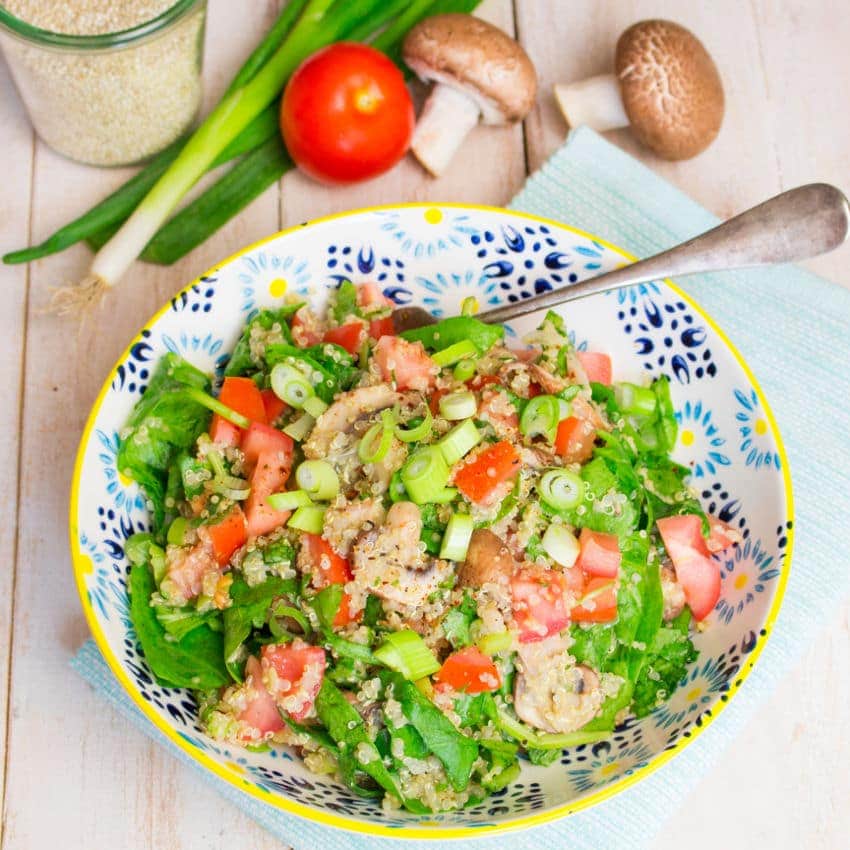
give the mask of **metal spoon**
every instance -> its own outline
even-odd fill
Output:
[[[833,250],[844,242],[850,231],[850,203],[840,190],[828,184],[816,183],[789,190],[677,246],[621,268],[586,280],[478,314],[476,318],[487,323],[503,323],[522,316],[594,294],[641,283],[693,274],[800,261]],[[438,320],[420,307],[403,307],[392,311],[395,333],[432,324]]]

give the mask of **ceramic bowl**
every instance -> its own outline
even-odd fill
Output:
[[[195,701],[189,691],[159,687],[150,674],[129,620],[123,542],[129,534],[147,528],[149,520],[142,493],[115,468],[118,434],[162,355],[172,350],[219,377],[244,324],[261,307],[275,305],[285,293],[297,293],[319,308],[340,280],[375,281],[396,304],[421,304],[437,316],[456,314],[464,297],[475,296],[482,310],[602,273],[632,258],[600,238],[552,221],[495,208],[413,204],[347,213],[293,228],[243,250],[202,275],[165,305],[133,340],[106,381],[85,427],[74,476],[70,519],[73,562],[82,604],[100,651],[136,705],[174,744],[219,777],[273,806],[328,825],[393,837],[443,839],[529,826],[566,815],[604,800],[658,768],[698,735],[735,694],[761,650],[777,614],[789,566],[792,532],[790,481],[783,449],[773,418],[749,368],[710,317],[675,285],[659,282],[595,296],[561,309],[579,347],[611,352],[616,379],[639,380],[663,374],[669,376],[680,429],[675,458],[689,466],[706,510],[738,528],[745,541],[722,556],[723,592],[705,630],[694,638],[700,654],[671,700],[643,719],[624,722],[609,741],[570,749],[548,768],[524,764],[518,781],[472,808],[425,818],[381,808],[325,776],[312,775],[285,747],[258,754],[222,745],[205,736],[197,725]],[[534,316],[507,329],[517,340],[536,323]]]

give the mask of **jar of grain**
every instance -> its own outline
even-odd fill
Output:
[[[88,164],[114,166],[141,162],[168,146],[191,126],[201,101],[201,72],[206,0],[0,0],[0,44],[36,131],[47,144],[69,158]]]

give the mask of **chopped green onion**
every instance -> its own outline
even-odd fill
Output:
[[[302,372],[285,363],[276,363],[271,371],[270,378],[271,388],[277,397],[296,409],[302,409],[307,399],[315,395],[313,387]]]
[[[439,497],[445,489],[449,476],[449,468],[439,448],[435,446],[429,446],[420,449],[406,462],[401,471],[401,479],[412,501],[418,504],[422,504],[433,501]]]
[[[267,504],[275,510],[281,511],[290,510],[306,506],[312,506],[313,502],[309,494],[304,490],[295,490],[268,495],[266,499]]]
[[[400,501],[405,501],[409,498],[404,484],[401,478],[401,469],[395,471],[391,477],[388,489],[388,493],[390,498],[393,503]]]
[[[553,469],[545,472],[537,485],[537,489],[543,501],[556,510],[566,510],[574,508],[580,504],[584,496],[586,488],[585,483],[578,474],[565,469]]]
[[[231,501],[241,501],[247,499],[250,495],[250,487],[238,488],[234,488],[221,484],[217,484],[213,486],[213,491]]]
[[[460,316],[469,316],[474,315],[477,311],[479,306],[477,298],[473,296],[467,296],[461,303],[461,307]]]
[[[456,426],[443,437],[437,444],[447,464],[451,466],[462,458],[481,441],[482,435],[471,419],[467,420]]]
[[[612,731],[585,731],[579,730],[568,733],[540,733],[522,723],[504,708],[500,706],[497,710],[497,726],[506,735],[519,741],[524,747],[532,749],[559,749],[600,741],[610,737]]]
[[[302,406],[304,411],[316,419],[318,419],[328,408],[330,406],[317,396],[309,396],[304,402]]]
[[[440,398],[439,403],[440,414],[446,419],[452,421],[456,421],[469,418],[475,415],[478,407],[476,399],[473,393],[469,391],[459,391],[447,395]]]
[[[557,399],[559,410],[559,422],[571,416],[572,412],[572,405],[569,400],[567,400],[561,397],[557,397]]]
[[[439,558],[459,562],[465,559],[474,528],[473,518],[468,514],[454,513],[447,524],[443,538]]]
[[[393,441],[395,420],[392,411],[387,409],[381,412],[381,420],[370,427],[361,439],[358,446],[358,456],[363,463],[379,463],[388,453]]]
[[[650,416],[655,412],[657,401],[656,394],[651,389],[627,382],[623,382],[614,386],[614,396],[617,404],[623,412],[643,416]]]
[[[458,495],[458,489],[451,487],[446,487],[430,499],[430,502],[434,504],[448,504],[456,499]]]
[[[416,442],[424,439],[430,435],[433,423],[433,416],[430,409],[426,408],[425,417],[421,423],[408,429],[404,428],[399,425],[395,426],[394,432],[396,437],[403,442],[407,443]]]
[[[324,516],[326,508],[317,506],[304,506],[298,508],[292,515],[287,524],[288,527],[308,533],[321,534],[324,523]]]
[[[469,357],[477,355],[478,351],[477,347],[471,340],[465,339],[451,345],[433,354],[431,358],[440,368],[453,365]]]
[[[470,359],[463,359],[455,367],[453,371],[454,380],[460,382],[465,382],[469,380],[475,375],[476,369],[476,364],[474,360]]]
[[[183,517],[177,517],[172,522],[167,532],[166,539],[168,544],[179,546],[183,545],[188,524],[187,520]]]
[[[309,460],[300,464],[296,471],[296,481],[301,489],[306,491],[313,500],[326,501],[335,498],[339,491],[339,478],[332,465],[324,460]]]
[[[478,648],[486,655],[492,655],[511,649],[513,638],[509,631],[502,631],[504,632],[491,633],[480,637],[477,641]]]
[[[520,431],[524,436],[531,437],[538,435],[545,436],[550,443],[554,443],[560,419],[560,409],[559,400],[553,395],[540,395],[528,401],[520,419]]]
[[[375,650],[374,655],[384,665],[402,674],[406,679],[414,681],[430,675],[440,669],[440,663],[417,632],[410,629],[399,631],[388,634],[383,644]]]
[[[283,428],[283,432],[292,438],[295,442],[301,442],[312,430],[315,424],[315,418],[308,413],[304,412],[298,419],[291,421],[287,426]]]
[[[565,568],[571,568],[576,562],[580,552],[580,548],[578,540],[563,524],[551,523],[541,539],[541,545],[546,552],[556,563]]]
[[[241,428],[245,429],[249,428],[251,423],[249,419],[198,388],[190,386],[184,386],[181,390],[181,392],[196,402]]]

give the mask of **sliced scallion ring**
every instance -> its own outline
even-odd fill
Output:
[[[436,504],[447,504],[455,500],[458,495],[458,489],[451,487],[444,487],[442,490],[431,498],[429,502]]]
[[[469,380],[475,375],[476,369],[476,362],[472,359],[463,359],[455,367],[453,371],[454,380],[460,382],[465,382]]]
[[[520,431],[524,436],[532,437],[542,434],[550,443],[554,442],[560,418],[560,410],[559,401],[554,395],[538,395],[527,403],[520,419]]]
[[[282,511],[313,505],[313,501],[308,493],[304,490],[293,490],[269,495],[266,499],[267,504],[275,510]]]
[[[440,412],[443,418],[452,421],[456,421],[470,418],[476,414],[478,405],[474,394],[470,391],[459,391],[444,396],[440,398],[439,403]]]
[[[326,501],[335,498],[339,491],[339,477],[331,464],[322,460],[308,460],[300,464],[296,471],[296,482],[302,490],[307,492],[313,500]]]
[[[409,498],[404,484],[401,478],[401,470],[396,470],[391,477],[388,489],[388,493],[390,498],[393,503],[400,501],[407,501]]]
[[[551,523],[541,539],[541,545],[546,552],[556,563],[565,568],[570,568],[575,564],[579,556],[580,548],[578,540],[563,524]]]
[[[556,510],[568,510],[580,505],[585,493],[585,483],[579,475],[566,469],[553,469],[545,472],[538,483],[537,488],[541,498],[544,502]]]
[[[467,419],[448,432],[437,444],[447,464],[451,466],[462,458],[481,441],[482,435],[471,419]]]
[[[623,412],[640,416],[651,416],[655,411],[657,404],[657,397],[651,389],[627,382],[622,382],[614,386],[614,396],[617,404]]]
[[[464,298],[461,304],[461,309],[460,314],[463,316],[472,316],[478,311],[479,307],[478,299],[473,296],[469,296]]]
[[[430,435],[433,424],[433,416],[430,410],[426,407],[425,415],[422,422],[415,426],[410,428],[405,428],[400,425],[396,425],[394,431],[396,437],[400,440],[407,443],[420,441],[426,438]]]
[[[464,339],[445,348],[440,351],[434,353],[430,358],[441,368],[453,365],[466,358],[477,355],[478,350],[475,344],[469,339]]]
[[[168,544],[178,546],[183,545],[188,525],[186,518],[182,517],[177,517],[172,522],[167,531],[166,540]]]
[[[454,513],[447,524],[443,538],[439,558],[459,562],[465,559],[474,528],[473,518],[468,514]]]
[[[483,635],[477,641],[477,646],[485,655],[493,655],[497,653],[505,651],[511,648],[513,639],[510,631],[504,631]]]
[[[403,466],[401,472],[401,479],[412,501],[418,504],[424,504],[433,501],[442,495],[449,477],[449,468],[439,448],[435,446],[428,446],[419,449]]]
[[[301,442],[311,431],[315,424],[315,418],[306,412],[297,419],[288,424],[282,431],[297,442]]]
[[[306,398],[303,404],[304,411],[316,419],[320,416],[327,410],[329,405],[317,396],[311,396]]]
[[[288,527],[305,532],[315,534],[321,534],[324,522],[325,507],[315,506],[305,506],[297,508],[287,523]]]
[[[392,411],[388,409],[381,412],[381,419],[370,427],[361,439],[358,445],[358,456],[363,463],[379,463],[387,454],[392,444],[395,420]]]
[[[409,680],[417,680],[430,675],[440,669],[440,664],[433,653],[424,642],[420,635],[410,629],[405,629],[397,632],[392,632],[387,635],[384,643],[375,650],[374,655],[382,664],[400,673]]]
[[[286,363],[276,363],[270,372],[270,383],[273,391],[280,399],[296,409],[302,409],[306,400],[315,395],[312,385],[302,372]]]

